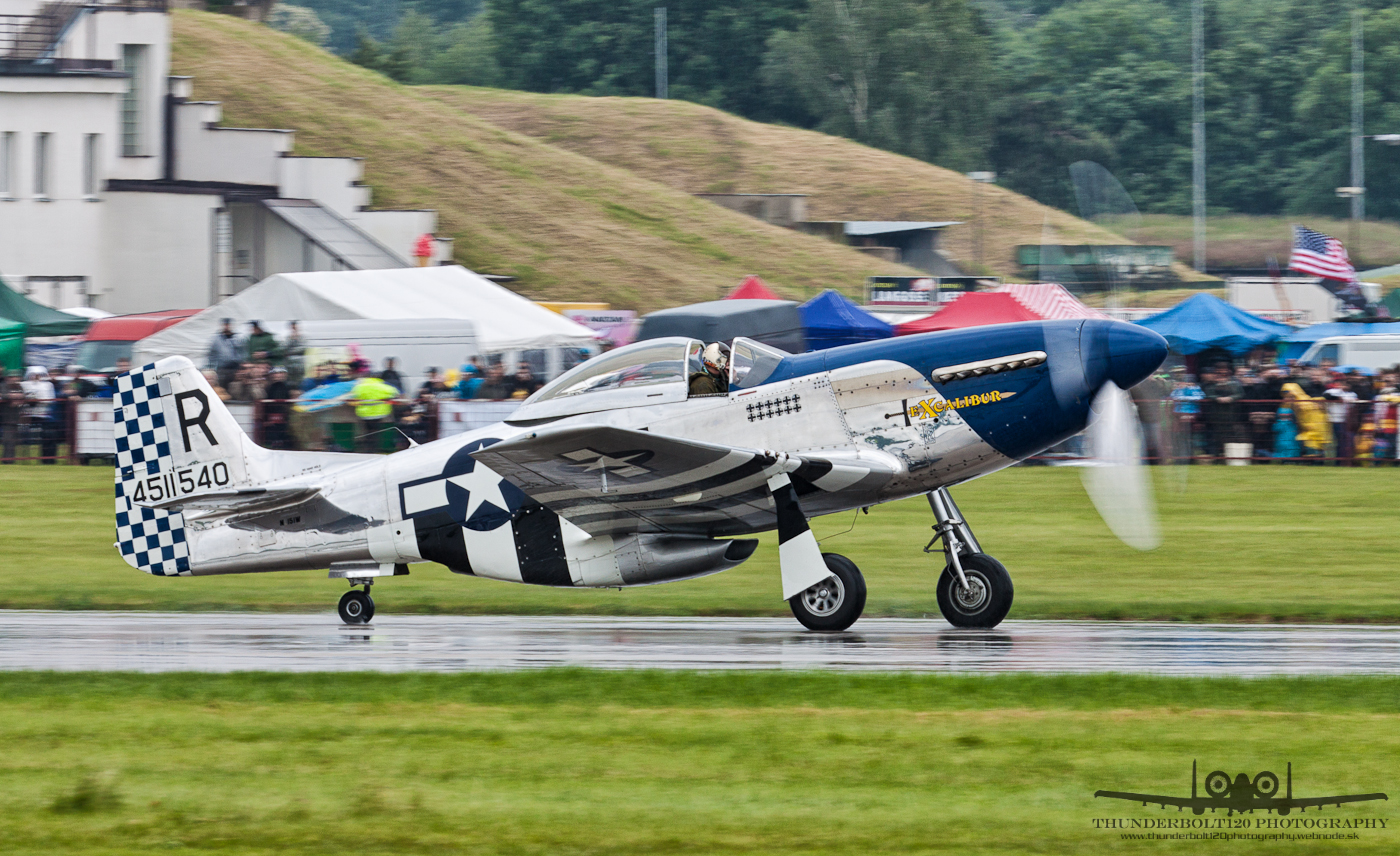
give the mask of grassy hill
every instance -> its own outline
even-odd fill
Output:
[[[301,40],[230,16],[179,10],[173,14],[173,73],[194,75],[195,98],[223,101],[226,126],[295,128],[297,155],[364,157],[366,182],[374,188],[374,205],[387,208],[436,208],[440,215],[440,231],[455,236],[457,260],[477,270],[519,276],[518,289],[534,298],[603,300],[644,311],[716,297],[750,273],[761,275],[781,292],[799,298],[832,286],[856,294],[868,274],[916,272],[880,261],[828,241],[770,225],[721,208],[640,175],[499,126],[455,108],[430,95],[341,60]]]
[[[1348,245],[1348,251],[1360,270],[1400,263],[1400,224],[1367,220],[1361,225],[1359,246],[1352,246],[1349,221],[1308,215],[1277,216],[1223,215],[1207,219],[1207,267],[1264,268],[1270,255],[1286,266],[1292,243],[1292,224],[1304,225],[1338,238]],[[1191,217],[1151,214],[1143,217],[1140,226],[1130,234],[1137,242],[1173,245],[1178,259],[1190,259],[1193,251]]]
[[[1009,278],[1019,275],[1013,258],[1017,244],[1058,243],[1124,243],[1124,237],[1000,187],[979,185],[958,172],[816,132],[750,121],[709,107],[683,101],[540,94],[475,87],[421,87],[442,102],[503,127],[638,174],[688,193],[807,193],[809,219],[958,220],[965,224],[948,230],[943,246],[951,257],[974,268],[979,258],[977,221],[981,218],[981,262],[992,272]],[[1199,278],[1179,264],[1177,273],[1185,279]]]
[[[983,213],[983,254],[988,270],[1014,277],[1013,247],[1051,235],[1060,242],[1120,242],[1120,236],[997,187],[981,188],[957,173],[823,134],[755,123],[688,102],[561,96],[455,87],[406,87],[294,38],[232,17],[182,11],[173,15],[175,73],[195,75],[195,97],[224,102],[225,125],[295,128],[297,155],[363,156],[376,207],[438,209],[441,231],[456,237],[457,260],[477,270],[516,275],[521,292],[540,298],[604,300],[643,311],[717,296],[753,272],[788,296],[801,299],[829,286],[857,295],[865,275],[914,273],[818,238],[767,225],[690,196],[703,191],[806,192],[813,219],[952,219],[968,221],[948,235],[949,253],[965,263],[976,263],[976,213]]]

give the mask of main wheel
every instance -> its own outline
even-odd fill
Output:
[[[945,568],[937,584],[937,601],[941,612],[947,621],[957,627],[989,629],[995,627],[1005,618],[1012,604],[1014,592],[1010,575],[1000,562],[983,553],[974,553],[958,557],[968,584],[963,588],[951,566]]]
[[[1279,779],[1272,771],[1263,771],[1256,775],[1252,784],[1255,791],[1258,795],[1267,798],[1273,797],[1277,793],[1279,785]]]
[[[1231,788],[1231,779],[1229,775],[1223,771],[1217,770],[1209,774],[1204,781],[1205,790],[1209,796],[1218,798],[1227,795]]]
[[[789,599],[790,607],[795,617],[808,629],[819,631],[840,631],[848,628],[861,616],[866,600],[866,586],[861,572],[850,560],[840,554],[824,553],[823,559],[832,576]]]
[[[339,614],[345,624],[368,624],[374,615],[374,603],[368,592],[353,589],[346,592],[341,598],[338,605]]]

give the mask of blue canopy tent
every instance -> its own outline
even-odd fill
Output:
[[[809,350],[819,350],[838,346],[891,337],[894,333],[893,327],[870,314],[834,290],[826,290],[800,307]]]
[[[1316,324],[1296,330],[1284,337],[1285,345],[1283,355],[1285,359],[1298,359],[1314,343],[1321,339],[1330,337],[1381,334],[1400,335],[1400,322],[1382,323],[1354,323],[1330,322]]]
[[[1219,348],[1235,354],[1242,354],[1256,347],[1281,339],[1294,331],[1289,325],[1263,319],[1206,293],[1198,293],[1167,311],[1136,322],[1166,338],[1172,351],[1184,355],[1192,355],[1211,348]]]

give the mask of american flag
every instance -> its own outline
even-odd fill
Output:
[[[1294,243],[1289,265],[1291,270],[1314,275],[1324,278],[1350,282],[1355,280],[1355,272],[1345,248],[1339,240],[1302,226],[1294,226]]]

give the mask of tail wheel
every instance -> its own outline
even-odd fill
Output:
[[[374,603],[368,592],[352,589],[344,594],[339,601],[338,608],[339,615],[345,624],[368,624],[374,615],[375,608]]]
[[[963,586],[951,566],[945,568],[937,583],[937,601],[944,618],[956,627],[989,629],[999,624],[1006,616],[1012,604],[1014,591],[1010,575],[1002,564],[986,554],[974,553],[958,557],[968,585]]]
[[[848,559],[840,554],[824,553],[823,559],[832,576],[789,599],[790,607],[795,617],[808,629],[819,631],[840,631],[848,628],[861,616],[866,600],[866,587],[861,571]]]

